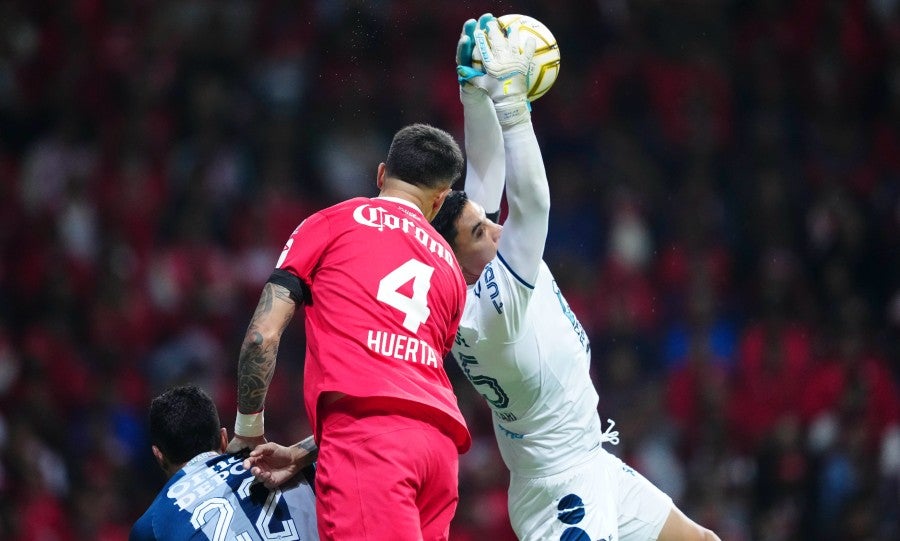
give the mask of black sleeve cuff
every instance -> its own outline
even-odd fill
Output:
[[[266,282],[283,287],[288,290],[290,297],[294,300],[296,304],[312,304],[312,300],[310,291],[308,287],[301,279],[287,271],[280,269],[275,269]]]

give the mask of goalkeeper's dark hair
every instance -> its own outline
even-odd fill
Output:
[[[455,240],[458,234],[456,223],[464,208],[468,200],[468,196],[464,191],[458,190],[453,190],[445,199],[443,204],[438,212],[431,222],[432,226],[437,230],[453,248],[455,245]]]
[[[151,401],[149,415],[150,438],[153,445],[157,446],[169,461],[174,464],[184,463],[201,453],[209,451],[218,451],[221,441],[219,416],[215,405],[210,396],[197,386],[189,385],[171,388]]]
[[[387,175],[414,185],[430,188],[441,188],[453,185],[462,175],[464,168],[464,158],[459,145],[451,135],[445,131],[426,124],[417,123],[404,127],[395,134],[385,162]]]

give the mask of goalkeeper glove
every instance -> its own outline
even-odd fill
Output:
[[[477,22],[473,19],[468,19],[464,24],[457,46],[455,61],[457,65],[456,69],[457,73],[457,78],[460,85],[460,97],[464,104],[468,100],[477,100],[483,96],[487,96],[486,91],[471,80],[485,75],[484,71],[472,67],[472,56],[475,44],[474,39],[474,32]]]
[[[497,20],[488,14],[482,16],[473,32],[473,39],[480,55],[487,75],[477,79],[477,85],[482,87],[491,97],[501,126],[508,127],[530,119],[530,105],[527,99],[528,89],[531,77],[531,63],[536,47],[535,39],[528,37],[520,48],[520,35],[515,24],[509,28],[509,36],[504,35]]]
[[[474,33],[477,23],[475,19],[468,19],[463,26],[456,52],[457,75],[460,86],[460,100],[465,108],[465,119],[467,125],[478,131],[490,132],[489,125],[497,123],[496,116],[491,99],[487,91],[483,86],[483,81],[480,86],[477,81],[486,79],[485,71],[472,66],[474,43]]]
[[[474,33],[477,23],[474,19],[468,19],[464,24],[457,46],[456,57],[458,80],[461,86],[469,86],[464,83],[470,79],[484,74],[483,71],[472,68],[472,64],[474,45]]]

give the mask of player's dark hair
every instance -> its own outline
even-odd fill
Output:
[[[171,388],[151,401],[149,415],[150,438],[153,445],[157,446],[169,461],[174,464],[185,463],[200,453],[219,450],[221,425],[216,407],[209,395],[197,386],[190,385]]]
[[[410,184],[431,188],[449,187],[461,177],[464,167],[464,159],[459,145],[450,134],[442,130],[426,124],[417,123],[404,127],[395,134],[385,162],[387,175],[397,178]]]
[[[464,191],[458,190],[453,190],[445,199],[443,204],[438,212],[431,222],[432,226],[437,230],[452,247],[455,246],[455,240],[458,234],[456,223],[468,199],[467,195]]]

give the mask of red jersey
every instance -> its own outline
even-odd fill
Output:
[[[402,400],[429,419],[434,417],[463,453],[470,446],[470,437],[442,362],[453,343],[465,300],[466,285],[451,248],[414,205],[392,198],[355,198],[315,213],[297,227],[286,244],[276,267],[294,274],[309,286],[312,299],[305,304],[307,343],[304,389],[305,406],[318,440],[321,434],[317,409],[320,393],[334,391],[357,397],[376,397]]]

